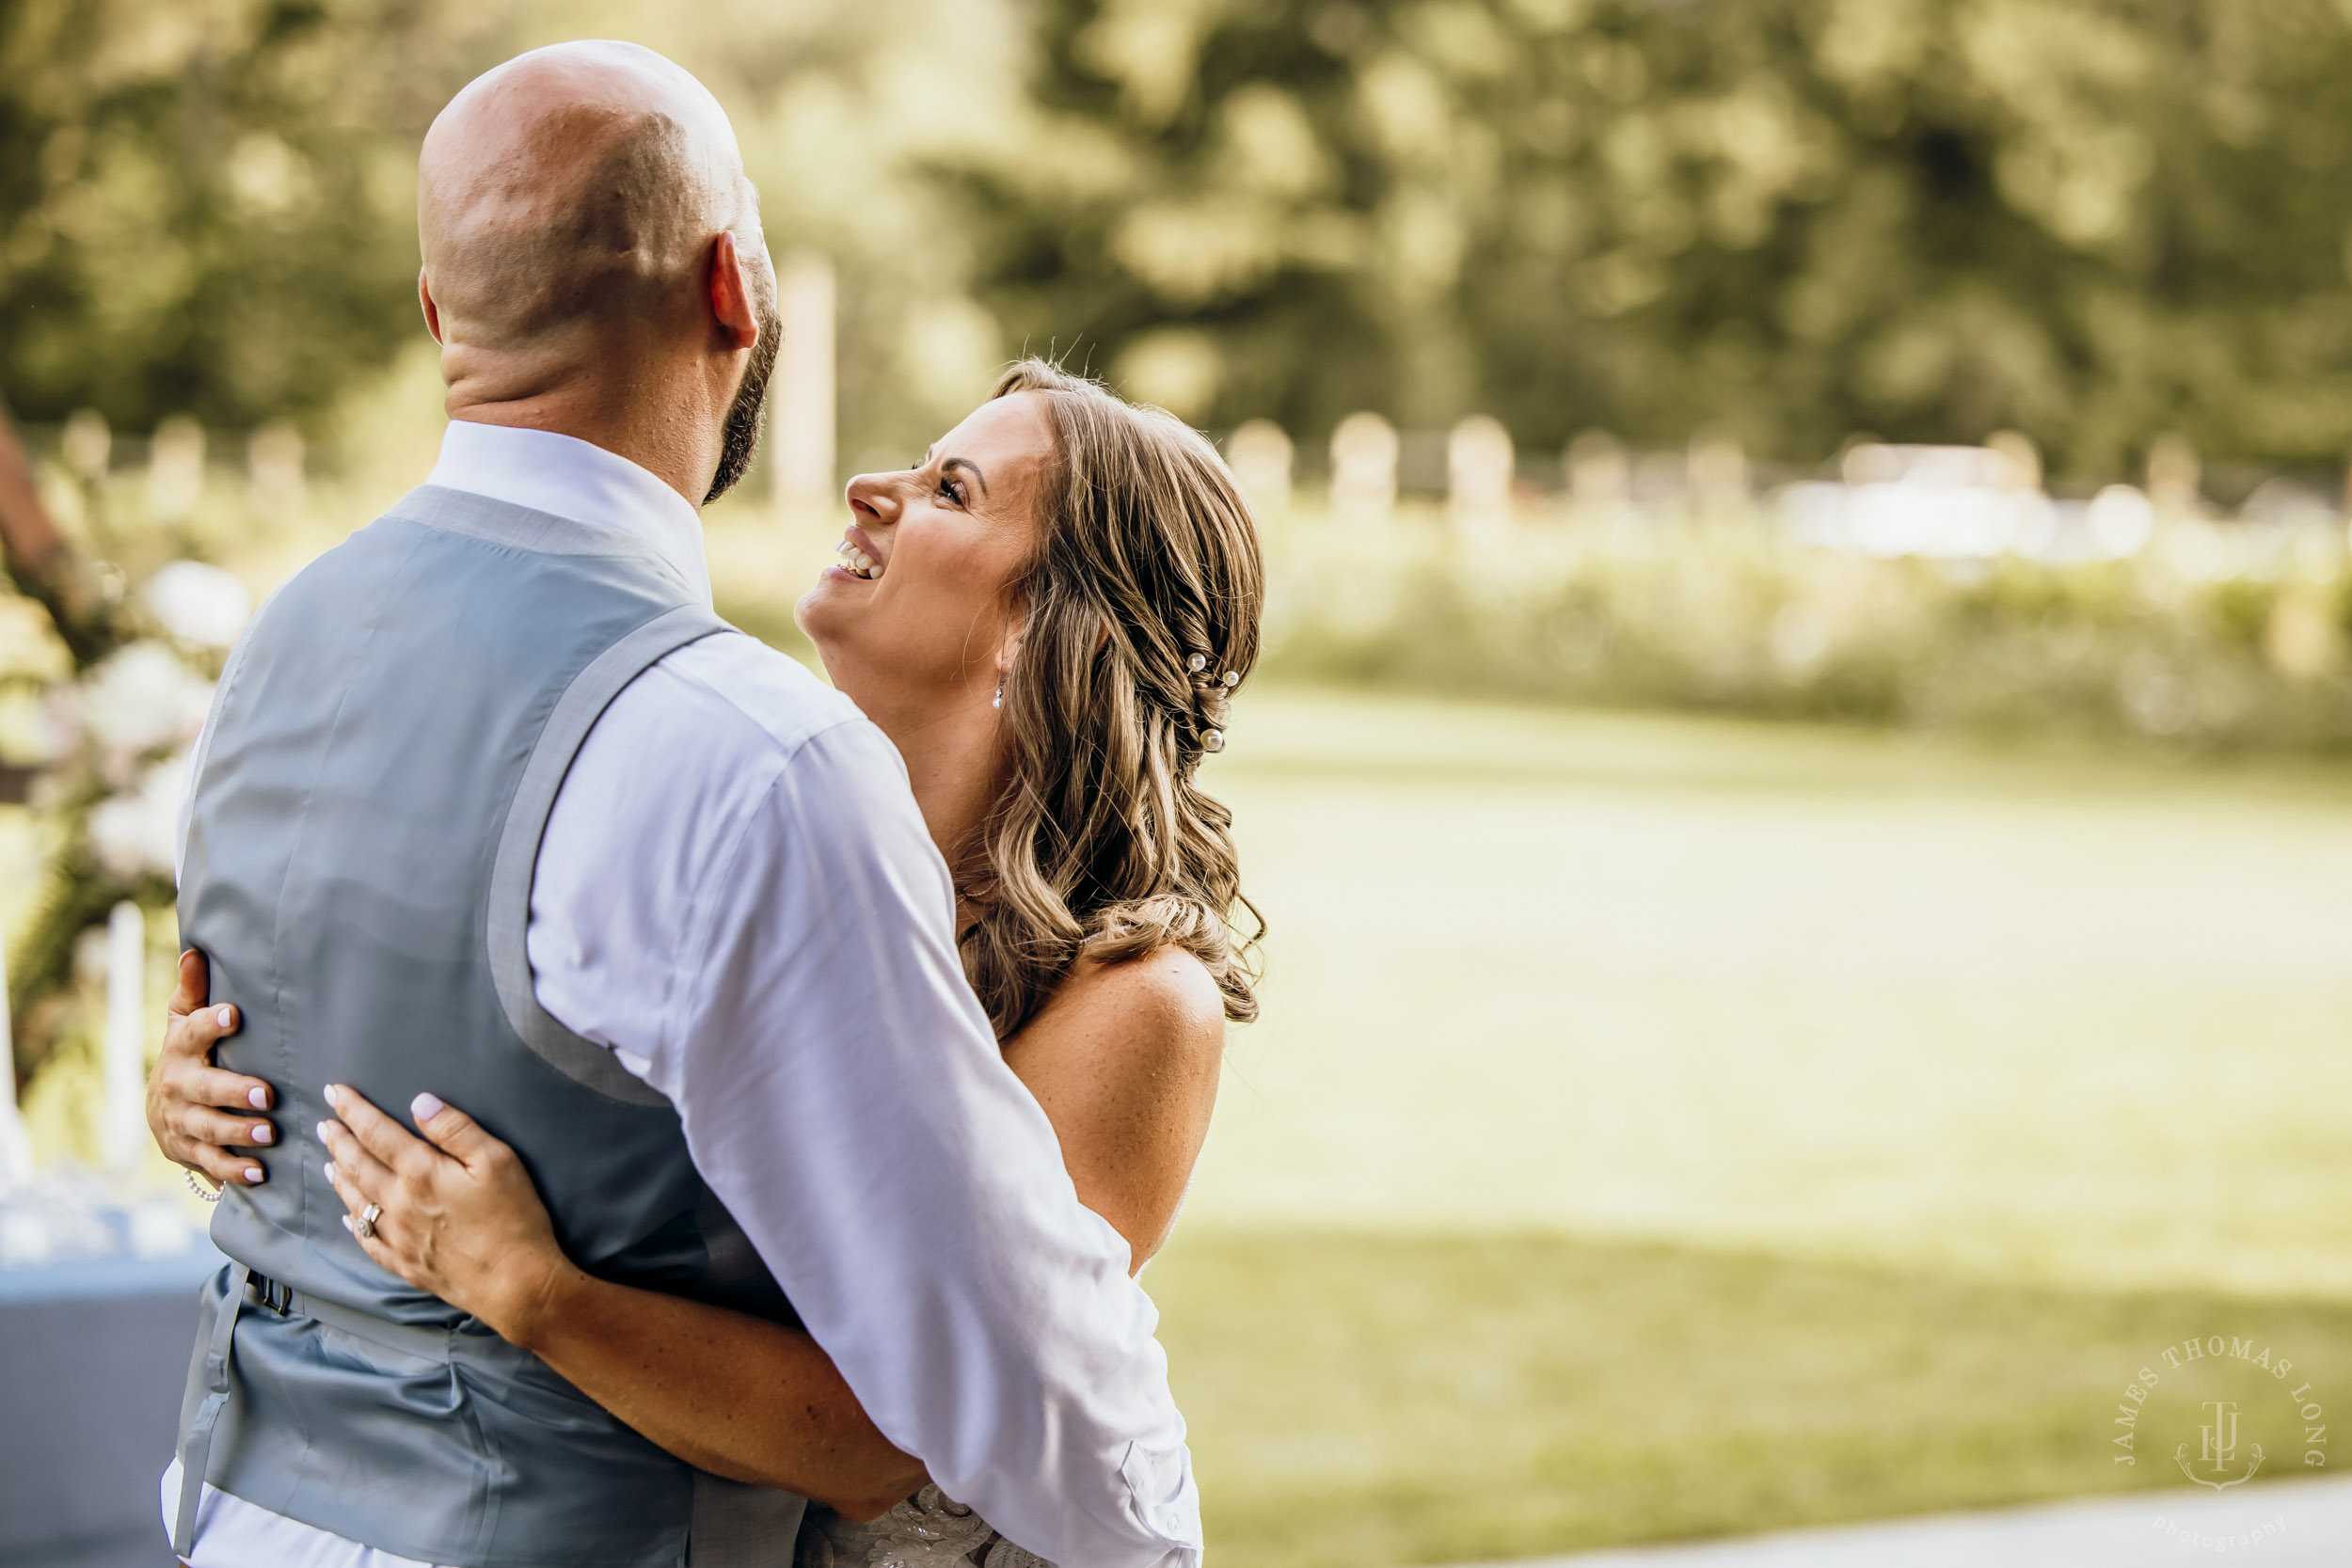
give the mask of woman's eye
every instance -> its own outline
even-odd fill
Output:
[[[965,499],[963,490],[959,482],[951,478],[944,478],[939,486],[939,493],[959,505],[963,504]]]

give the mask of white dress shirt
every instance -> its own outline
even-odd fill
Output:
[[[952,883],[912,800],[902,761],[877,727],[795,661],[738,632],[673,651],[618,695],[586,738],[554,804],[534,875],[527,945],[541,1006],[673,1101],[696,1167],[736,1217],[880,1431],[927,1465],[935,1482],[1026,1548],[1073,1568],[1189,1568],[1200,1560],[1198,1499],[1149,1300],[1131,1279],[1124,1240],[1077,1201],[1050,1123],[1004,1063],[954,947]],[[549,433],[453,421],[431,482],[634,536],[708,594],[697,510],[647,470],[590,444]],[[195,1568],[417,1568],[206,1487],[198,1522]],[[164,1480],[167,1519],[177,1493],[177,1465]]]

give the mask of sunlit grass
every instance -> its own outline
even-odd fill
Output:
[[[2218,765],[2104,753],[1993,752],[1954,742],[1714,721],[1544,712],[1403,700],[1270,693],[1245,703],[1212,782],[1237,808],[1248,886],[1272,921],[1264,1022],[1234,1037],[1227,1092],[1188,1212],[1194,1225],[1544,1229],[1786,1249],[1867,1261],[1976,1268],[1997,1277],[2352,1295],[2352,769],[2320,764]]]
[[[2324,1400],[2352,1387],[2352,1307],[2179,1292],[2114,1294],[1997,1284],[1682,1248],[1586,1243],[1553,1236],[1430,1237],[1204,1233],[1180,1238],[1146,1278],[1161,1305],[1175,1388],[1188,1415],[1214,1556],[1230,1568],[1345,1568],[1469,1561],[1646,1540],[1696,1537],[2147,1486],[2189,1490],[2169,1458],[2177,1441],[2197,1447],[2197,1397],[2245,1394],[2242,1379],[2172,1399],[2130,1469],[2115,1465],[2109,1421],[2136,1371],[2189,1335],[2248,1335],[2289,1356]],[[2269,1417],[2270,1476],[2304,1474],[2289,1412],[2249,1398],[2249,1418]]]
[[[2166,1480],[2112,1465],[2106,1424],[2122,1384],[2160,1346],[2196,1333],[2272,1333],[2335,1387],[2352,1386],[2352,770],[2321,763],[2222,765],[2092,751],[2014,750],[1805,728],[1276,691],[1251,697],[1212,779],[1239,813],[1249,885],[1273,923],[1264,1022],[1236,1036],[1218,1120],[1177,1241],[1152,1274],[1221,1560],[1253,1566],[1431,1562],[1984,1504]]]

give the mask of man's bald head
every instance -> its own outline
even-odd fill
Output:
[[[547,347],[569,339],[584,349],[610,325],[660,316],[692,300],[710,240],[721,230],[735,230],[749,265],[763,272],[756,206],[731,128],[719,103],[691,75],[653,51],[623,42],[584,40],[521,55],[471,82],[438,116],[425,137],[420,164],[420,227],[426,277],[445,344],[492,352]]]

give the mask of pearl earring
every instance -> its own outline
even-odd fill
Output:
[[[1001,681],[996,688],[992,706],[996,709],[1001,709],[1003,699],[1003,687]]]

